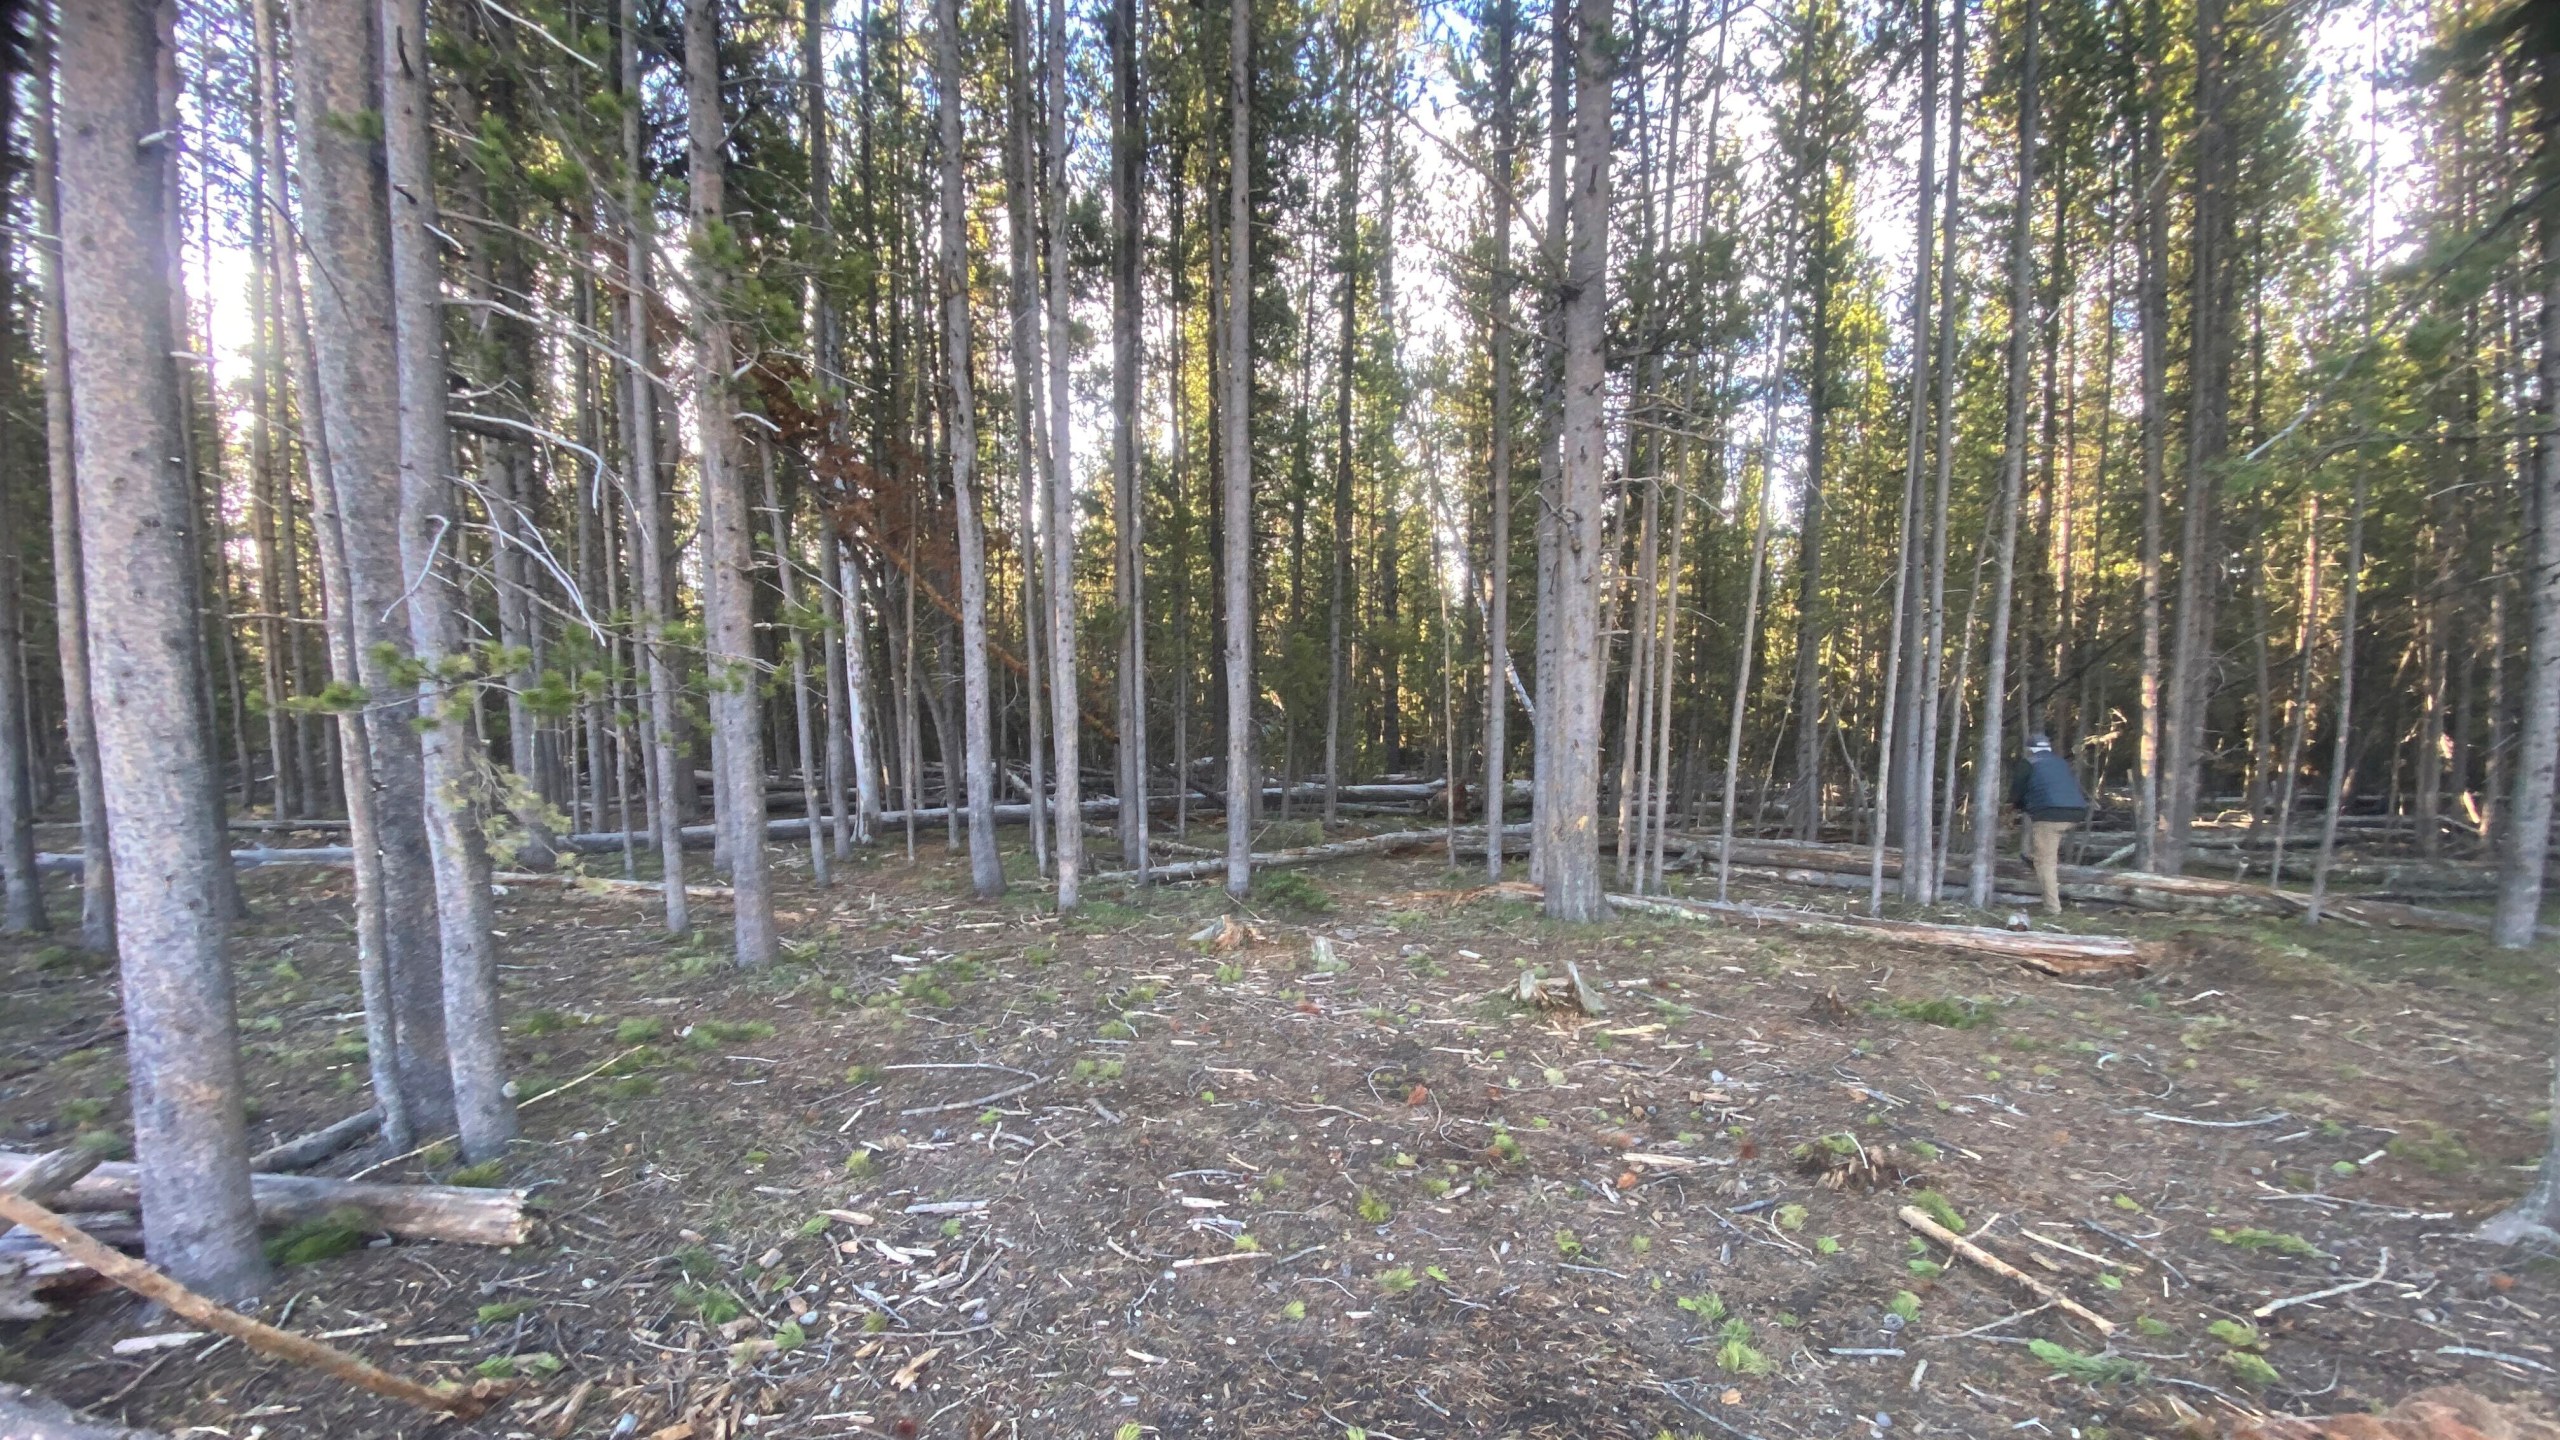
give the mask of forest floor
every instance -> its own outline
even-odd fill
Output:
[[[741,975],[709,943],[663,936],[649,899],[520,888],[500,900],[510,1057],[527,1094],[593,1076],[523,1110],[524,1139],[496,1182],[535,1187],[548,1223],[515,1251],[387,1242],[284,1270],[261,1312],[423,1378],[516,1372],[524,1387],[458,1435],[726,1436],[1828,1436],[2161,1433],[2209,1433],[2245,1411],[2354,1412],[2449,1382],[2501,1397],[2560,1391],[2560,1264],[2469,1242],[2467,1227],[2521,1190],[2542,1143],[2554,994],[2547,956],[2500,955],[2476,939],[2224,919],[2073,914],[2070,926],[2183,940],[2174,969],[2095,985],[1883,943],[1637,918],[1564,929],[1432,856],[1308,869],[1270,886],[1240,947],[1187,942],[1224,908],[1203,886],[1099,898],[1061,924],[1031,889],[979,904],[935,833],[915,866],[889,845],[812,888],[803,857],[781,852],[785,963]],[[220,1341],[119,1358],[113,1340],[171,1326],[107,1293],[50,1322],[0,1328],[0,1376],[172,1434],[362,1437],[424,1433],[421,1417]],[[365,1076],[344,872],[252,870],[236,957],[258,1145],[318,1127],[361,1105]],[[31,1149],[122,1125],[125,1086],[112,977],[55,946],[0,946],[0,1145]],[[1915,1235],[1895,1214],[1927,1190],[1987,1245],[2120,1325],[2112,1341]],[[1570,961],[1607,994],[1609,1014],[1539,1013],[1507,999],[1522,970]],[[2251,1321],[2255,1306],[2379,1275],[2378,1283]],[[433,1152],[375,1178],[445,1179],[456,1162]]]

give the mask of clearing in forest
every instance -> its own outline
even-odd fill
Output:
[[[510,1065],[529,1103],[523,1141],[500,1167],[461,1172],[437,1150],[383,1165],[372,1178],[525,1187],[543,1216],[533,1242],[502,1250],[321,1233],[259,1312],[417,1377],[518,1382],[466,1435],[1617,1436],[2211,1432],[2255,1411],[2352,1412],[2448,1383],[2500,1398],[2553,1388],[2560,1270],[2466,1242],[2467,1225],[2513,1195],[2538,1152],[2544,975],[2478,940],[2218,919],[2104,924],[2170,942],[2181,960],[2147,977],[2091,984],[1884,942],[1631,917],[1570,930],[1424,856],[1267,875],[1242,929],[1208,887],[1098,897],[1063,924],[1026,897],[980,905],[937,845],[920,865],[867,856],[824,892],[784,869],[782,964],[742,975],[712,945],[667,941],[644,902],[544,888],[501,899]],[[119,1354],[115,1342],[174,1329],[110,1292],[41,1323],[0,1327],[8,1379],[170,1434],[388,1436],[418,1433],[420,1417],[212,1339]],[[343,873],[252,872],[253,919],[235,942],[258,1144],[315,1129],[361,1105],[365,1076]],[[117,1143],[124,1087],[113,980],[55,947],[6,950],[0,1144]],[[2114,1327],[2110,1337],[1903,1221],[1909,1206]],[[1573,963],[1606,1000],[1605,1015],[1521,1006],[1518,978]]]

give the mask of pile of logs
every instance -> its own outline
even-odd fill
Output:
[[[364,1182],[263,1172],[252,1177],[252,1195],[261,1225],[280,1227],[342,1213],[364,1231],[405,1239],[492,1246],[520,1245],[531,1237],[534,1221],[525,1190]],[[63,1212],[88,1235],[112,1246],[138,1247],[139,1174],[131,1163],[99,1162],[94,1152],[75,1147],[42,1155],[0,1151],[0,1188]],[[29,1230],[17,1228],[0,1235],[0,1319],[35,1319],[101,1285],[95,1269],[65,1255]]]

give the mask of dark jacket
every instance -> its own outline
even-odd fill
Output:
[[[2012,803],[2036,820],[2081,822],[2088,817],[2088,802],[2067,762],[2058,753],[2048,750],[2032,753],[2018,771],[2012,790]]]

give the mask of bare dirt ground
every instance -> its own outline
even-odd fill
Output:
[[[1564,930],[1430,857],[1312,869],[1269,886],[1237,948],[1185,940],[1223,911],[1215,892],[1183,887],[1100,901],[1062,925],[1031,894],[977,904],[934,834],[917,866],[885,848],[820,892],[786,869],[787,964],[742,976],[706,944],[663,937],[645,900],[529,889],[501,900],[511,1059],[533,1103],[498,1183],[533,1187],[548,1216],[540,1241],[508,1252],[387,1242],[285,1269],[260,1313],[426,1379],[514,1372],[521,1388],[460,1435],[729,1436],[1820,1436],[2205,1433],[2245,1412],[2349,1413],[2448,1382],[2507,1398],[2560,1390],[2560,1263],[2468,1242],[2467,1226],[2521,1189],[2541,1144],[2553,1004],[2547,957],[2501,956],[2475,940],[2226,920],[2074,915],[2075,927],[2185,939],[2183,964],[2143,980],[2088,985],[1881,943],[1638,919]],[[119,1358],[113,1340],[170,1326],[105,1293],[55,1321],[0,1327],[0,1377],[173,1434],[361,1437],[425,1433],[422,1418],[217,1341]],[[307,1131],[361,1106],[364,1072],[345,875],[268,869],[246,877],[256,915],[236,943],[258,1144]],[[113,978],[53,946],[0,946],[0,1143],[26,1149],[123,1128],[124,1086]],[[1913,1234],[1895,1212],[1916,1202],[2120,1326],[2111,1340]],[[1570,961],[1609,997],[1604,1017],[1523,1009],[1505,997],[1523,969]],[[430,1152],[376,1178],[448,1179],[455,1161]],[[2257,1306],[2379,1275],[2374,1284],[2251,1319]]]

